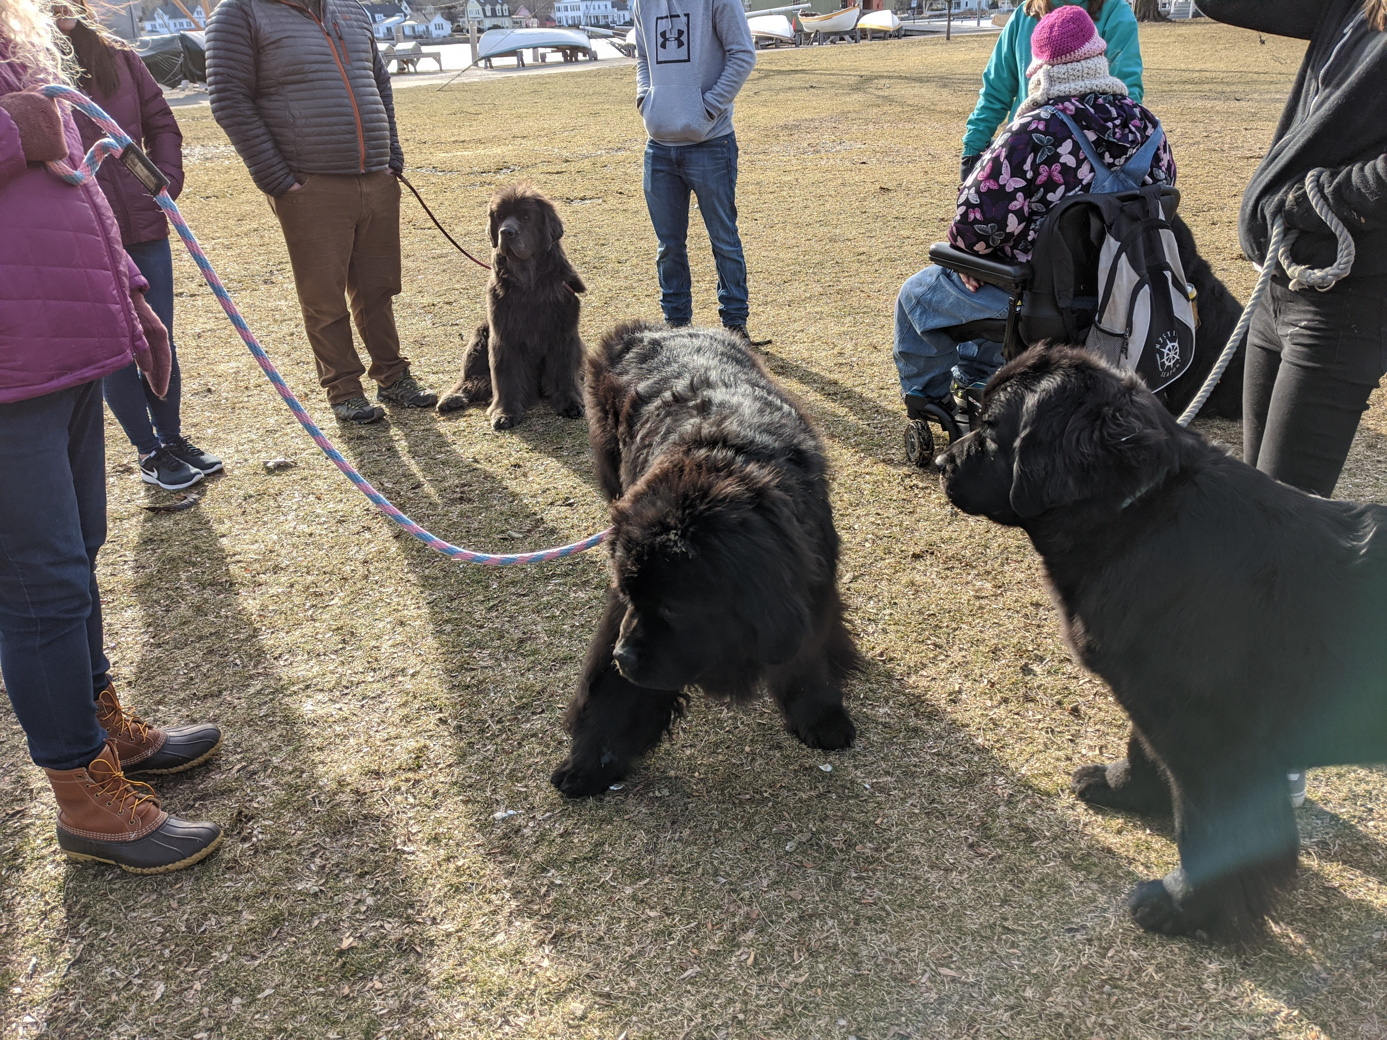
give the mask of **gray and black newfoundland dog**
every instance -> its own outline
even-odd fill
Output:
[[[1135,377],[1120,375],[1080,349],[1039,346],[1002,368],[985,391],[980,427],[937,459],[944,490],[958,509],[1025,530],[1044,562],[1068,640],[1080,661],[1108,683],[1133,724],[1126,760],[1077,769],[1072,788],[1087,803],[1124,811],[1174,814],[1181,866],[1163,879],[1140,884],[1129,897],[1130,913],[1148,931],[1238,939],[1257,933],[1296,869],[1299,840],[1285,774],[1306,767],[1387,761],[1387,507],[1324,500],[1284,486],[1180,427]]]
[[[567,797],[593,796],[627,775],[638,758],[655,747],[685,710],[690,686],[722,700],[746,700],[766,689],[778,704],[789,732],[809,747],[847,749],[856,730],[843,705],[843,682],[860,667],[860,658],[844,620],[836,580],[839,546],[830,504],[827,465],[819,439],[796,404],[770,377],[740,338],[726,331],[627,324],[607,334],[588,361],[587,397],[591,444],[602,491],[612,505],[611,587],[565,722],[572,737],[571,752],[552,774],[552,783]]]
[[[489,205],[489,234],[493,246],[492,272],[487,289],[487,321],[476,329],[466,347],[462,373],[458,383],[439,402],[436,409],[442,414],[484,404],[494,430],[513,428],[542,397],[560,415],[572,419],[583,416],[582,372],[584,349],[579,333],[580,299],[586,286],[569,261],[561,243],[565,228],[553,203],[529,185],[519,184],[497,190]]]

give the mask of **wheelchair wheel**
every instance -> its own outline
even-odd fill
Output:
[[[904,434],[904,444],[907,461],[917,468],[927,468],[931,463],[935,455],[933,434],[927,422],[917,419],[908,421]]]

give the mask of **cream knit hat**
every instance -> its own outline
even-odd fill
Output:
[[[1030,77],[1027,98],[1017,110],[1018,116],[1040,108],[1053,99],[1096,93],[1128,96],[1128,89],[1123,81],[1112,76],[1105,56],[1107,47],[1087,12],[1081,5],[1073,4],[1056,8],[1039,21],[1031,39],[1033,60],[1027,71]]]

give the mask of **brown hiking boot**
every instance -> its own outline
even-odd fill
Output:
[[[104,749],[87,767],[69,770],[45,770],[58,804],[57,841],[69,860],[109,863],[136,874],[160,874],[174,871],[201,861],[217,847],[222,837],[220,826],[210,823],[194,823],[172,817],[161,809],[159,800],[148,785],[127,779],[120,770],[113,742],[108,740]]]
[[[155,728],[121,705],[118,700],[113,685],[108,685],[97,699],[97,719],[114,743],[122,771],[128,774],[169,774],[183,772],[208,760],[220,749],[222,739],[219,727],[209,724],[192,725],[163,729]]]

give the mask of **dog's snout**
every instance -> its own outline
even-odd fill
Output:
[[[613,660],[619,670],[625,675],[636,666],[637,655],[626,641],[620,639],[613,650]]]
[[[515,225],[508,222],[504,224],[500,227],[500,234],[504,237],[512,237],[519,234],[519,228]]]
[[[950,458],[947,452],[939,453],[934,459],[933,464],[936,470],[941,474],[947,471],[950,462]]]

